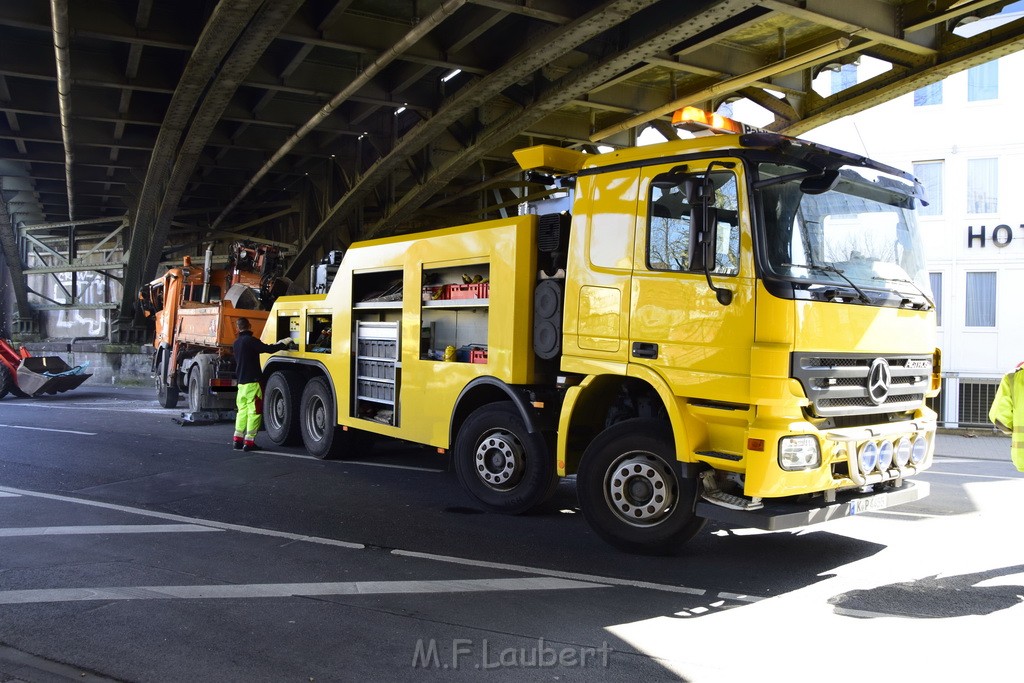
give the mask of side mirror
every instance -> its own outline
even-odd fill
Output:
[[[688,265],[688,270],[713,270],[717,241],[717,209],[706,205],[696,205],[691,209],[690,218],[690,227]]]

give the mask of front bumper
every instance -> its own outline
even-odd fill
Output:
[[[703,518],[737,526],[772,531],[790,529],[810,525],[863,513],[876,511],[922,499],[929,494],[929,483],[920,481],[904,481],[900,487],[887,487],[880,491],[862,492],[859,488],[848,492],[837,492],[835,502],[827,503],[820,498],[808,503],[775,501],[766,499],[762,508],[750,511],[730,509],[700,499],[696,505],[696,515]]]

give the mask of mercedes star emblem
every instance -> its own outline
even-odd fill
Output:
[[[889,393],[892,378],[891,371],[889,364],[884,358],[877,358],[872,363],[869,370],[867,381],[867,386],[868,396],[872,403],[876,405],[880,405],[884,403]]]

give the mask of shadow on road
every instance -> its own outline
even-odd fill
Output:
[[[931,576],[912,581],[891,584],[870,589],[851,591],[836,596],[829,600],[837,614],[863,618],[890,616],[917,618],[940,618],[987,615],[1020,604],[1024,599],[1024,584],[985,586],[977,585],[992,579],[1017,574],[1024,575],[1024,564],[974,573],[946,576]]]

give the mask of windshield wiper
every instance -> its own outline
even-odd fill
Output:
[[[782,267],[798,267],[816,271],[833,273],[837,275],[852,287],[858,295],[858,297],[864,304],[871,304],[872,300],[867,295],[852,279],[845,275],[844,271],[831,265],[801,264],[783,263]]]
[[[878,280],[882,280],[888,282],[896,282],[910,284],[917,292],[932,308],[936,307],[934,302],[917,283],[910,279],[898,278],[889,278],[876,276],[871,279]]]

